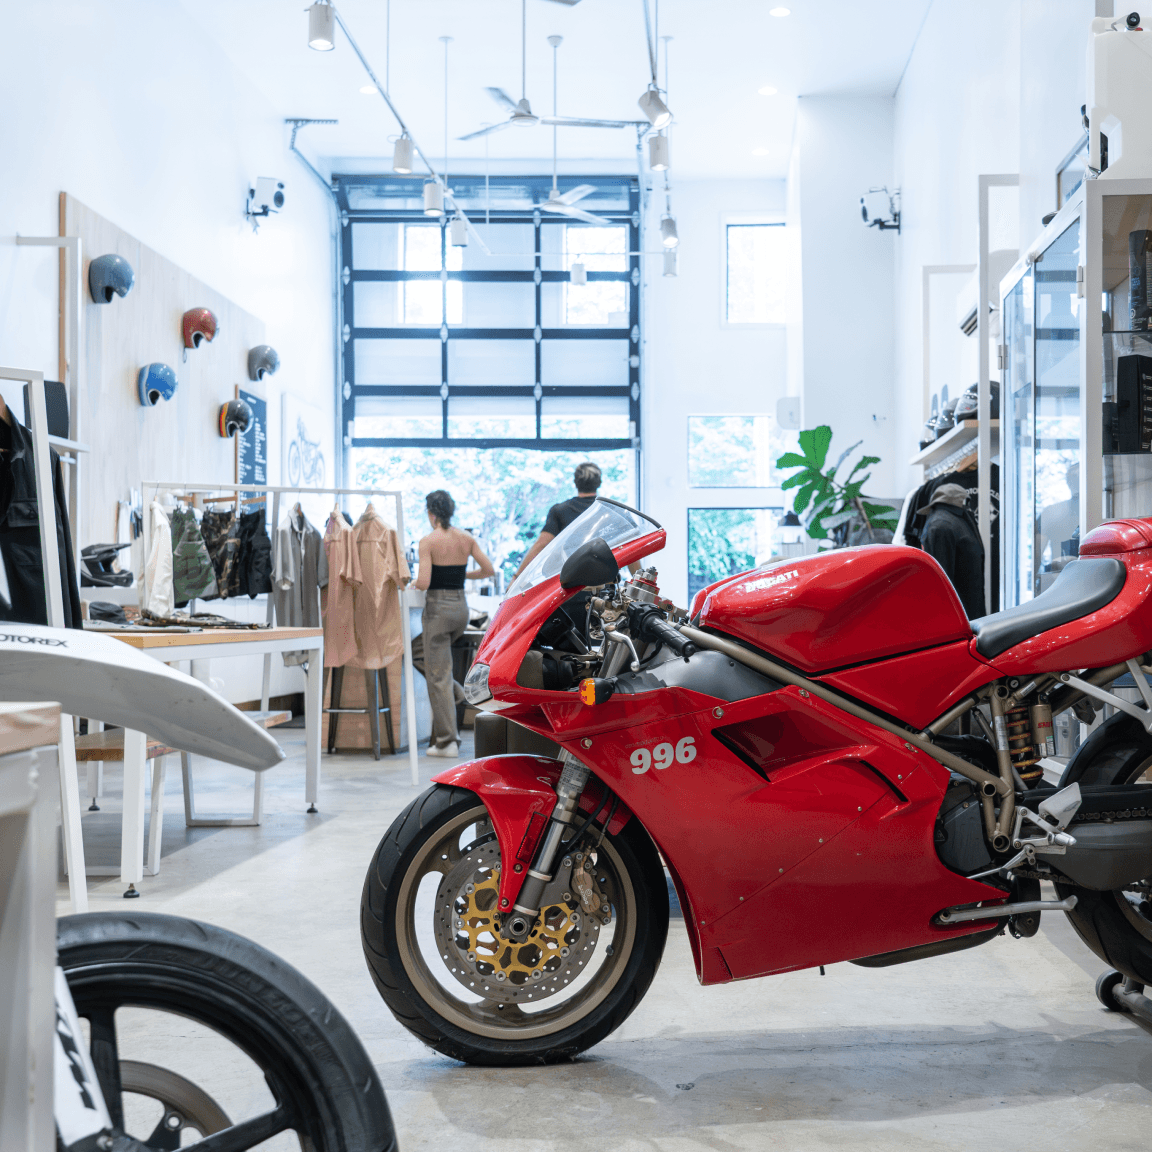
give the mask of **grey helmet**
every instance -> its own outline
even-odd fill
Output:
[[[88,278],[90,291],[93,301],[98,304],[106,304],[111,302],[114,294],[125,297],[134,285],[134,272],[127,260],[117,254],[106,254],[93,259],[89,266]]]
[[[231,438],[238,431],[242,433],[247,431],[251,423],[253,415],[250,405],[242,399],[234,399],[221,406],[219,413],[219,430],[221,436]]]
[[[250,379],[254,381],[261,381],[264,376],[274,374],[279,368],[279,358],[274,348],[269,345],[259,345],[250,349],[248,356],[248,370]]]

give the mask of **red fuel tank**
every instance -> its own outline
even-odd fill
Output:
[[[735,577],[708,591],[701,610],[700,624],[746,642],[808,673],[848,666],[970,638],[973,633],[956,592],[937,562],[920,549],[898,546],[868,546],[791,559]]]

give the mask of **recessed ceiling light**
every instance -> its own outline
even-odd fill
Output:
[[[376,94],[377,90],[374,85],[364,85],[359,90],[360,93],[366,95],[371,95]]]
[[[780,6],[769,10],[769,15],[780,18],[786,17],[791,14],[791,10],[786,7]]]
[[[764,157],[770,155],[770,150],[765,147],[757,147],[752,150],[752,155],[759,157]]]
[[[765,96],[772,96],[777,94],[778,90],[772,86],[765,86],[758,89],[758,94]]]

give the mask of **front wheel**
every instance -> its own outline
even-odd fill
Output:
[[[563,1061],[599,1042],[623,1022],[646,993],[661,959],[668,926],[667,889],[655,847],[637,821],[631,820],[618,835],[601,837],[598,825],[562,855],[542,901],[540,919],[527,939],[517,945],[500,936],[497,900],[501,862],[500,849],[481,798],[467,790],[436,785],[408,806],[382,839],[366,877],[361,908],[362,941],[371,976],[387,1006],[404,1026],[442,1054],[468,1063],[505,1066]],[[592,897],[582,903],[578,891],[587,877]]]

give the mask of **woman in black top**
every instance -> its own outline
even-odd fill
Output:
[[[447,491],[437,490],[426,496],[426,510],[433,530],[419,542],[419,568],[414,587],[427,593],[422,617],[425,674],[432,714],[432,738],[427,755],[454,758],[459,752],[456,713],[455,683],[452,674],[451,646],[463,633],[468,621],[468,609],[464,592],[465,580],[487,578],[494,575],[494,566],[470,534],[450,525],[456,506]],[[470,572],[466,570],[469,558],[474,558],[478,566]]]

